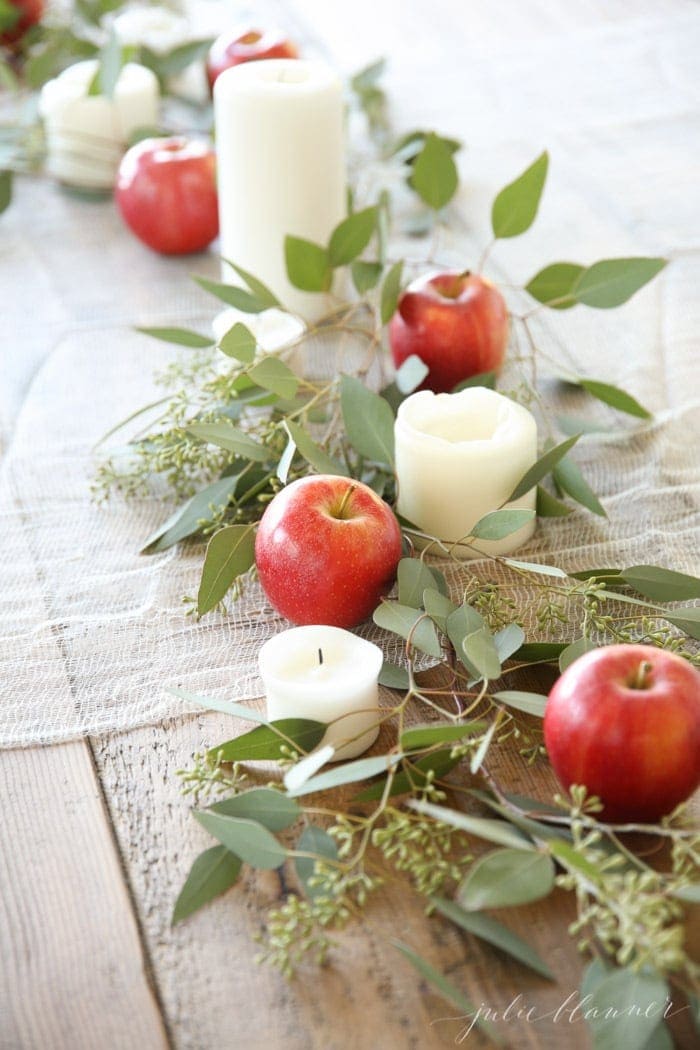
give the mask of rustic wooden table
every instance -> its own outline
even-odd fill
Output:
[[[305,973],[292,984],[253,961],[262,912],[283,893],[277,873],[248,874],[233,892],[186,924],[170,928],[171,907],[191,861],[206,840],[181,799],[176,773],[203,744],[226,736],[223,717],[203,716],[35,749],[0,750],[0,1046],[5,1050],[121,1050],[265,1048],[336,1050],[447,1046],[459,1041],[463,1025],[389,944],[398,935],[448,976],[476,1003],[503,1010],[514,998],[540,1015],[556,1010],[578,986],[582,964],[566,931],[573,909],[564,895],[508,916],[510,925],[534,944],[558,976],[556,986],[548,983],[438,919],[427,920],[415,899],[389,891],[381,892],[362,923],[350,927],[327,970]],[[688,193],[697,196],[698,154],[688,137],[698,130],[698,5],[690,0],[604,0],[588,0],[573,7],[559,0],[477,2],[358,0],[343,5],[325,0],[290,0],[257,6],[350,72],[383,52],[392,59],[387,79],[397,127],[430,126],[463,137],[469,146],[462,163],[467,181],[485,198],[545,146],[581,154],[575,191],[595,201],[603,242],[631,230],[641,251],[677,249],[680,257],[700,250],[700,237],[688,227]],[[6,448],[35,374],[66,332],[116,324],[182,322],[202,303],[186,278],[193,261],[160,259],[141,249],[122,228],[109,203],[87,205],[60,195],[53,187],[25,183],[2,222],[3,313],[13,336],[1,346],[0,449]],[[503,1035],[513,1047],[582,1049],[590,1044],[583,1025],[549,1020],[502,1025]],[[501,771],[513,789],[529,795],[549,791],[541,772],[506,754]],[[661,167],[639,171],[641,159],[676,149],[675,182],[661,181]],[[166,284],[175,307],[165,320],[154,297]],[[79,265],[91,275],[77,287],[70,279],[70,267]],[[692,1046],[688,1031],[679,1029],[678,1046]],[[654,201],[662,214],[657,231],[650,213]],[[92,214],[107,235],[93,233]]]

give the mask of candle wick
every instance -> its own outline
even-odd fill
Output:
[[[318,650],[319,662],[321,666],[323,663],[323,655],[322,650],[320,647]]]

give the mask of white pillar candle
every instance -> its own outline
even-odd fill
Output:
[[[158,123],[159,88],[157,79],[152,71],[135,63],[127,63],[121,71],[111,99],[101,95],[87,95],[97,69],[97,61],[89,60],[72,65],[44,85],[41,92],[39,111],[44,121],[47,151],[47,171],[61,182],[71,186],[109,190],[113,187],[118,166],[131,134],[139,127],[153,126]]]
[[[268,719],[303,718],[331,724],[319,746],[332,745],[336,750],[334,760],[353,758],[373,745],[379,730],[378,678],[384,657],[377,646],[343,629],[329,626],[312,625],[293,628],[276,635],[264,644],[259,653],[259,667],[266,694]]]
[[[396,468],[398,483],[398,512],[424,532],[450,543],[467,537],[478,520],[488,513],[500,509],[521,478],[537,459],[537,429],[534,416],[522,406],[487,388],[473,387],[454,394],[434,394],[427,390],[413,394],[400,405],[395,426]],[[506,554],[517,548],[534,534],[535,518],[531,522],[501,541],[471,541],[470,546],[455,547],[453,554],[466,559],[478,556],[477,552],[489,554]],[[537,491],[533,489],[506,507],[535,509]]]
[[[321,63],[283,59],[248,62],[227,70],[216,79],[214,90],[220,222],[221,257],[232,260],[271,287],[284,306],[312,322],[331,309],[328,295],[299,291],[287,279],[283,242],[287,233],[325,246],[334,227],[346,216],[346,189],[342,86],[338,77]],[[224,265],[224,279],[238,281],[234,272]]]

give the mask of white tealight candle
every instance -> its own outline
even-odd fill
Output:
[[[535,419],[526,408],[489,389],[474,386],[454,394],[434,394],[427,390],[413,394],[400,405],[395,426],[396,468],[398,483],[398,512],[424,532],[450,543],[467,538],[478,520],[501,507],[521,478],[537,460],[537,429]],[[455,547],[454,553],[461,558],[477,557],[478,553],[507,554],[530,538],[536,526],[533,521],[500,541],[471,541],[470,546]],[[533,489],[506,507],[535,509],[537,490]]]
[[[244,63],[225,71],[216,80],[214,90],[219,199],[221,256],[243,267],[272,288],[284,306],[312,322],[329,310],[331,302],[326,295],[299,291],[287,279],[283,240],[287,233],[325,246],[334,227],[345,217],[346,193],[342,84],[336,74],[320,63],[298,60],[278,59]],[[237,280],[233,271],[224,265],[224,278]]]
[[[47,151],[47,171],[61,182],[71,186],[109,190],[113,187],[118,166],[132,132],[138,128],[157,125],[159,94],[157,78],[151,70],[134,63],[127,63],[121,71],[112,97],[87,94],[97,70],[97,61],[91,60],[74,64],[43,86],[38,110],[44,121]]]
[[[259,653],[259,666],[266,693],[268,719],[303,718],[331,724],[320,745],[331,744],[335,749],[335,760],[355,757],[373,745],[379,730],[378,678],[384,657],[377,646],[343,629],[329,626],[312,625],[293,628],[276,635],[264,644]]]

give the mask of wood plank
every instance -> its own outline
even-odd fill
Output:
[[[134,1050],[164,1050],[169,1043],[147,973],[134,915],[96,777],[89,746],[82,741],[49,748],[0,752],[0,940],[0,1046],[5,1050]]]

